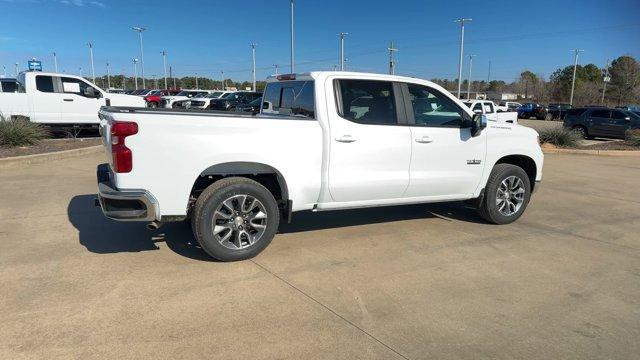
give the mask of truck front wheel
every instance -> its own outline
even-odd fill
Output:
[[[530,181],[526,172],[520,167],[510,164],[496,164],[489,177],[485,190],[484,197],[478,208],[479,214],[482,218],[489,222],[496,224],[507,224],[516,220],[522,215],[526,208],[530,199],[531,189]]]
[[[192,226],[195,237],[204,251],[215,259],[222,261],[235,261],[248,259],[254,257],[267,247],[277,232],[279,221],[279,210],[275,199],[271,192],[259,183],[248,178],[236,177],[222,179],[214,183],[204,190],[196,202],[192,218]]]

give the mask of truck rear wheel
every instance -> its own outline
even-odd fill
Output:
[[[280,214],[276,201],[271,192],[259,183],[250,179],[239,177],[232,177],[219,180],[204,190],[196,202],[192,218],[192,226],[194,234],[198,242],[205,252],[214,258],[221,261],[235,261],[248,259],[254,257],[267,247],[277,232]]]
[[[489,177],[485,190],[484,197],[478,208],[479,214],[482,218],[489,222],[496,224],[508,224],[518,219],[524,212],[530,199],[531,189],[530,181],[526,172],[521,168],[517,166],[509,164],[497,164],[493,169]]]

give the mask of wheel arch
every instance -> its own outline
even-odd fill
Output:
[[[513,154],[504,156],[497,160],[494,166],[498,164],[509,164],[517,166],[521,168],[526,172],[530,182],[531,190],[533,192],[536,185],[536,178],[538,170],[535,160],[531,157],[526,155],[520,154]]]
[[[244,161],[233,161],[212,165],[202,171],[194,181],[191,189],[190,198],[197,198],[200,192],[213,183],[223,178],[234,176],[246,177],[255,180],[268,189],[273,195],[279,203],[287,204],[289,201],[289,188],[285,179],[281,172],[273,166],[258,162]]]

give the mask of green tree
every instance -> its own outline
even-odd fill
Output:
[[[635,102],[639,99],[635,96],[640,86],[640,65],[637,60],[630,56],[621,56],[613,61],[609,69],[609,73],[611,78],[611,93],[617,104],[621,105],[627,102]]]

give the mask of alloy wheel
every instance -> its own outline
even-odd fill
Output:
[[[522,179],[516,176],[510,176],[502,181],[496,192],[496,205],[500,213],[505,216],[511,216],[517,213],[523,205],[526,191]]]
[[[267,227],[268,215],[265,207],[258,199],[249,195],[243,194],[229,197],[220,204],[213,215],[213,232],[214,236],[219,243],[228,249],[235,250],[244,249],[253,245],[261,239]]]

